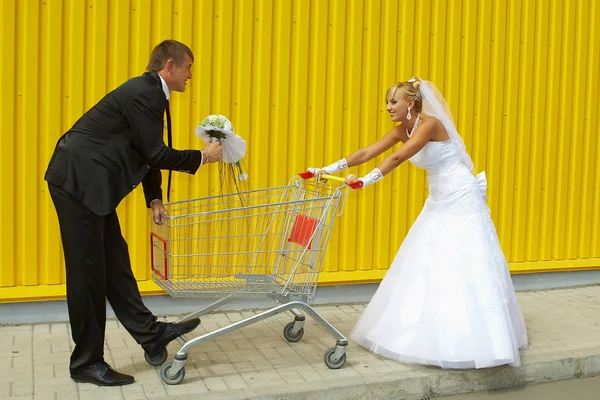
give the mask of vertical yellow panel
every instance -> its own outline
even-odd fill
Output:
[[[580,258],[600,257],[600,225],[597,221],[600,221],[600,117],[600,102],[596,100],[600,99],[600,45],[600,26],[596,23],[600,18],[600,5],[594,1],[590,1],[589,23],[589,41],[587,50],[589,54],[587,69],[587,85],[588,89],[584,111],[586,145],[584,147],[583,183],[584,193],[582,197],[581,211]]]
[[[555,208],[557,165],[557,154],[559,147],[559,127],[558,120],[559,109],[560,65],[562,60],[561,49],[561,41],[563,33],[563,1],[554,1],[551,5],[548,47],[548,72],[546,83],[549,87],[546,99],[546,112],[545,135],[542,198],[542,212],[540,256],[540,260],[551,260],[553,247],[552,239],[554,230]]]
[[[491,129],[489,122],[490,117],[489,104],[491,92],[490,82],[491,78],[490,73],[492,62],[491,46],[493,34],[492,29],[492,19],[493,3],[485,1],[480,1],[478,5],[477,26],[477,42],[475,52],[477,56],[475,76],[475,92],[472,99],[473,117],[472,134],[471,139],[473,144],[472,147],[471,156],[475,166],[475,172],[483,171],[487,169],[487,160],[489,141],[489,133]]]
[[[40,220],[49,222],[36,227],[39,231],[40,247],[37,263],[40,267],[40,282],[47,284],[61,284],[64,279],[64,273],[61,267],[62,252],[55,210],[48,192],[46,182],[41,179],[44,175],[49,160],[53,151],[56,137],[54,133],[62,131],[61,116],[63,77],[61,63],[56,61],[63,50],[62,28],[63,24],[63,1],[56,1],[51,4],[44,1],[41,5],[41,29],[39,85],[40,113],[39,117],[40,127],[38,135],[40,148],[38,164],[36,173],[39,187],[39,210]]]
[[[276,0],[274,5],[273,50],[273,72],[271,81],[272,99],[270,103],[271,116],[269,129],[272,133],[269,137],[269,148],[278,150],[271,152],[269,173],[274,184],[278,182],[285,182],[289,177],[287,157],[287,151],[280,151],[280,149],[288,149],[289,137],[289,111],[290,99],[289,95],[290,73],[291,44],[290,39],[291,32],[292,6],[291,2],[284,0]],[[294,174],[300,171],[295,171]]]
[[[498,230],[498,235],[502,232],[499,225],[499,212],[501,205],[504,201],[501,197],[502,157],[503,125],[505,118],[504,104],[503,97],[506,86],[511,86],[506,83],[505,74],[507,57],[506,53],[507,47],[507,2],[494,2],[494,8],[492,12],[492,47],[490,84],[492,93],[489,104],[490,124],[488,143],[488,159],[486,172],[488,185],[488,203],[491,209],[492,218]]]
[[[316,167],[316,163],[312,159],[307,150],[307,143],[308,85],[308,69],[310,2],[306,1],[295,1],[293,5],[290,36],[291,42],[290,77],[289,95],[290,99],[290,119],[288,132],[291,152],[288,152],[289,158],[290,173],[299,172],[308,167]]]
[[[526,134],[515,136],[509,132],[532,132],[532,101],[519,101],[516,105],[517,119],[516,123],[517,129],[506,131],[509,141],[516,143],[515,153],[516,152],[514,191],[514,208],[511,219],[515,221],[525,221],[527,212],[527,201],[529,196],[531,155],[531,135]],[[515,48],[519,51],[520,60],[518,64],[519,72],[518,82],[515,86],[519,93],[532,93],[533,86],[534,30],[535,26],[527,21],[534,21],[535,7],[535,0],[523,0],[521,5],[520,16],[522,28],[519,43]],[[512,242],[510,259],[514,262],[521,262],[525,261],[526,226],[522,223],[513,223],[511,232]],[[514,94],[511,90],[507,100],[511,103]]]
[[[378,88],[377,82],[379,63],[378,63],[380,47],[378,43],[380,32],[380,14],[381,0],[372,0],[364,2],[363,29],[363,64],[361,80],[362,86],[360,90],[362,103],[361,105],[359,126],[366,134],[359,137],[359,147],[371,145],[381,134],[377,129],[377,112],[381,97],[381,92]],[[380,190],[360,191],[355,198],[358,208],[358,231],[356,248],[361,250],[356,254],[355,264],[361,269],[371,269],[374,256],[374,207],[376,191],[381,191]],[[353,169],[354,173],[360,176],[364,176],[379,164],[374,160]]]
[[[194,131],[196,124],[192,124],[190,118],[195,99],[193,87],[197,84],[196,78],[201,71],[202,59],[195,60],[191,73],[193,78],[187,81],[185,92],[171,92],[170,103],[172,122],[173,144],[175,148],[182,149],[197,148],[199,139],[195,136]],[[186,43],[191,44],[193,24],[193,2],[186,0],[180,0],[173,3],[172,18],[173,23],[170,38]],[[172,172],[172,183],[171,202],[190,198],[190,186],[194,185],[198,178],[182,172]],[[214,19],[230,26],[232,24],[227,21],[227,17],[231,17],[231,13],[216,13]],[[229,114],[229,109],[218,112]],[[224,52],[223,57],[226,57],[230,53]],[[226,65],[223,72],[227,73]],[[227,76],[228,83],[231,76]],[[227,48],[231,48],[226,43]]]
[[[508,4],[508,25],[511,29],[507,32],[506,75],[506,89],[503,94],[503,108],[504,120],[502,124],[502,145],[500,193],[502,198],[497,226],[501,242],[512,248],[512,236],[514,204],[515,186],[515,166],[517,146],[516,138],[511,134],[517,130],[518,110],[518,102],[513,101],[512,92],[508,87],[517,87],[521,78],[519,64],[519,59],[521,52],[521,33],[522,29],[521,12],[521,0],[510,0]],[[510,252],[505,253],[507,260],[512,261]]]
[[[475,85],[473,79],[476,72],[476,64],[477,24],[478,20],[477,18],[478,0],[465,0],[463,9],[460,50],[461,54],[460,63],[461,67],[460,72],[460,100],[458,103],[458,111],[455,115],[456,119],[457,129],[460,133],[470,154],[472,155],[472,150],[470,144],[472,143],[474,118],[473,111],[473,99],[475,95]]]
[[[195,58],[193,73],[192,93],[195,111],[192,115],[197,118],[193,123],[194,129],[206,116],[215,112],[211,94],[213,90],[214,56],[219,51],[214,46],[214,14],[213,1],[194,2],[193,26],[191,42]],[[218,183],[215,172],[212,168],[201,167],[202,179],[197,179],[190,192],[191,199],[214,194],[213,190],[217,187]],[[199,144],[201,148],[205,144]],[[241,134],[246,138],[245,133]]]
[[[151,278],[148,267],[150,262],[149,253],[149,241],[148,234],[150,230],[149,213],[144,210],[145,199],[144,199],[141,186],[125,199],[123,206],[118,208],[118,213],[123,231],[133,233],[125,236],[128,241],[131,256],[132,268],[137,279],[142,280]],[[128,17],[129,23],[129,32],[122,30],[122,34],[130,35],[131,39],[128,48],[128,66],[127,73],[128,77],[140,75],[146,68],[150,51],[154,43],[148,33],[157,31],[151,28],[152,3],[144,0],[134,0],[129,4],[130,8]],[[163,195],[166,199],[166,188],[163,184]],[[121,6],[118,10],[122,14],[125,9]],[[127,214],[120,212],[125,210]],[[114,83],[118,85],[119,81]],[[133,234],[136,229],[137,233]],[[176,132],[174,136],[178,136]]]
[[[87,83],[84,87],[86,110],[102,98],[108,92],[107,77],[107,49],[108,45],[107,41],[108,31],[108,0],[86,0],[87,7],[86,14],[86,30],[85,41],[86,47],[85,52],[86,74],[85,79]]]
[[[110,0],[107,5],[107,44],[107,54],[106,58],[107,68],[107,91],[114,89],[129,77],[129,69],[123,67],[130,64],[130,56],[133,52],[129,41],[123,41],[118,39],[129,35],[132,30],[130,26],[130,10],[129,3]],[[140,190],[136,190],[121,203],[117,210],[123,235],[130,238],[128,242],[134,275],[139,279],[147,279],[146,257],[148,252],[147,248],[148,244],[147,235],[143,234],[148,226],[144,215],[136,212],[143,203],[139,194]],[[133,72],[138,76],[142,71],[138,69]]]
[[[462,28],[463,6],[463,1],[458,2],[454,2],[447,8],[447,27],[444,34],[447,38],[445,52],[446,57],[445,76],[445,84],[438,87],[443,94],[450,108],[454,118],[458,117],[458,110],[460,90],[461,58]]]
[[[569,195],[572,190],[571,182],[569,180],[569,172],[571,160],[570,153],[574,143],[569,133],[573,131],[573,121],[570,116],[573,105],[573,95],[572,90],[574,75],[574,47],[576,16],[575,12],[576,0],[568,0],[563,2],[563,11],[561,15],[563,27],[563,33],[560,44],[561,57],[560,70],[560,83],[556,88],[560,94],[557,126],[558,134],[556,165],[556,199],[554,212],[556,216],[554,220],[553,231],[553,248],[552,255],[554,259],[561,259],[566,256],[567,224],[567,216],[566,209]]]
[[[0,196],[0,210],[15,210],[15,198],[13,194],[15,186],[15,147],[18,135],[10,133],[16,132],[17,123],[15,119],[16,85],[14,79],[3,79],[2,84],[4,95],[0,97],[0,115],[2,119],[4,132],[0,136],[0,184],[5,195]],[[14,236],[16,220],[14,212],[8,212],[3,219],[3,227],[0,234],[0,261],[4,266],[0,275],[0,287],[11,287],[19,284],[16,277],[23,265],[16,265],[15,247],[19,240]],[[1,1],[0,6],[0,54],[8,60],[16,60],[16,40],[17,16],[15,1]],[[0,64],[0,76],[5,77],[13,76],[13,70],[15,66],[3,60]]]
[[[361,77],[363,73],[363,33],[364,1],[357,0],[348,3],[346,10],[347,15],[346,22],[346,43],[352,43],[351,47],[347,45],[345,51],[343,97],[344,112],[341,117],[341,131],[330,134],[339,139],[341,143],[341,152],[345,157],[361,147],[360,127],[361,116],[360,112],[363,102],[361,90]],[[344,271],[352,271],[356,269],[366,269],[369,265],[362,265],[356,262],[356,251],[361,248],[358,237],[359,226],[358,193],[350,192],[344,210],[344,218],[340,219],[337,231],[344,233],[339,236],[340,243],[344,243],[339,252],[338,269]],[[328,164],[337,160],[323,161]],[[352,170],[356,174],[356,167]]]
[[[327,37],[327,1],[315,0],[310,2],[310,19],[308,32],[309,38],[307,59],[308,57],[308,75],[310,78],[308,82],[307,127],[307,152],[309,165],[323,165],[326,161],[324,155],[322,142],[324,133],[324,115],[326,74],[324,73],[327,57],[326,49]]]
[[[342,139],[345,135],[342,124],[342,118],[344,111],[344,86],[345,80],[344,71],[346,19],[346,2],[336,2],[330,5],[331,9],[328,16],[328,41],[327,46],[332,50],[328,52],[327,68],[324,72],[328,78],[326,84],[326,97],[325,112],[328,117],[325,121],[325,128],[322,137],[321,144],[324,148],[325,163],[329,164],[338,160],[345,156],[343,152]],[[341,231],[337,229],[333,231],[328,250],[328,271],[335,271],[339,268],[330,261],[339,258],[339,240]]]
[[[400,13],[401,22],[399,46],[401,50],[400,61],[400,67],[398,81],[404,81],[413,76],[418,76],[424,79],[427,77],[420,73],[417,68],[416,57],[411,56],[414,52],[419,51],[418,36],[414,29],[417,18],[418,4],[411,2],[401,2]],[[423,191],[422,180],[424,176],[423,172],[411,165],[407,164],[398,172],[401,176],[400,186],[404,192],[405,196],[401,195],[398,199],[402,206],[401,212],[406,216],[398,221],[403,230],[407,231],[418,215],[423,196]],[[365,216],[361,216],[361,222]]]
[[[275,151],[269,147],[269,137],[271,93],[272,55],[272,36],[273,22],[272,18],[273,0],[255,1],[253,28],[253,42],[252,79],[253,85],[251,102],[253,103],[251,129],[247,136],[247,141],[254,144],[255,148],[253,155],[249,160],[251,170],[258,174],[250,174],[249,183],[252,188],[265,185],[272,186],[275,180],[269,172],[275,167],[270,160],[270,157],[263,157],[262,154],[270,154]],[[266,179],[259,179],[261,175]]]
[[[434,1],[431,7],[431,17],[429,25],[429,35],[431,39],[429,47],[430,49],[430,62],[428,78],[435,83],[442,90],[444,90],[446,82],[445,72],[447,68],[446,51],[448,44],[448,37],[447,33],[448,29],[448,9],[449,5],[447,0],[441,1]]]
[[[398,45],[398,37],[399,23],[397,17],[399,6],[398,2],[382,2],[382,34],[380,42],[381,52],[380,59],[385,61],[380,64],[380,68],[378,88],[379,92],[376,98],[377,112],[377,137],[381,137],[389,131],[395,124],[391,123],[384,99],[387,89],[397,81],[401,79],[397,74],[399,60],[401,60],[403,52]],[[378,189],[376,201],[375,228],[374,244],[384,250],[375,252],[372,265],[372,269],[387,269],[391,258],[396,254],[400,243],[398,222],[399,207],[393,207],[399,205],[397,198],[402,191],[400,187],[403,183],[396,180],[396,174],[389,176]],[[344,137],[351,135],[351,131],[344,130]]]
[[[582,132],[571,137],[571,145],[569,169],[569,189],[567,199],[566,217],[567,223],[566,230],[565,255],[566,259],[576,259],[578,255],[578,244],[580,239],[580,216],[582,199],[582,191],[587,189],[582,186],[582,173],[585,169],[588,173],[589,165],[584,169],[583,157],[584,141],[589,141],[589,136],[585,135],[585,114],[583,119],[579,117],[573,118],[568,129],[572,132]],[[570,105],[573,110],[577,110],[577,114],[585,113],[586,90],[588,75],[581,72],[586,70],[587,60],[589,56],[587,43],[589,37],[587,33],[589,29],[589,2],[581,1],[571,6],[576,6],[575,13],[575,23],[573,65],[573,77],[570,84],[585,89],[572,93]],[[566,116],[565,119],[571,119]]]
[[[61,132],[53,132],[57,140],[64,131],[68,130],[72,125],[88,107],[84,102],[84,95],[88,85],[84,84],[89,77],[86,76],[86,72],[91,67],[85,63],[86,46],[85,42],[86,32],[86,2],[75,0],[69,0],[65,8],[65,52],[63,55],[63,68],[65,80],[65,88],[63,110],[63,123]]]
[[[549,87],[547,83],[548,47],[549,12],[550,8],[548,2],[538,2],[535,12],[536,18],[533,69],[532,79],[533,83],[531,99],[532,105],[532,122],[530,134],[531,138],[530,159],[529,192],[526,214],[527,238],[525,258],[528,261],[537,260],[539,255],[541,238],[545,233],[540,229],[543,219],[541,208],[544,190],[543,181],[544,144],[550,134],[546,128],[546,104]]]
[[[430,54],[429,45],[431,21],[430,22],[431,0],[414,2],[414,16],[415,20],[423,22],[416,24],[412,23],[412,27],[415,43],[411,44],[410,53],[414,54],[412,62],[413,73],[410,75],[415,75],[425,80],[429,75],[429,56]],[[411,226],[419,214],[426,197],[425,191],[426,187],[425,175],[424,171],[411,165],[409,169],[409,189],[408,210]],[[403,81],[409,79],[409,77],[403,77]]]
[[[391,222],[396,230],[395,235],[395,240],[390,244],[388,252],[391,261],[396,254],[399,246],[404,238],[415,217],[414,212],[410,212],[409,207],[412,195],[409,178],[412,174],[413,167],[406,163],[395,170],[393,174],[389,174],[385,179],[392,180],[392,191],[390,195],[390,202],[392,205],[394,218]],[[411,54],[414,47],[414,34],[413,30],[414,20],[414,3],[410,2],[400,2],[398,9],[398,29],[397,48],[398,54],[396,58],[396,77],[393,81],[386,84],[383,88],[387,89],[394,83],[408,79],[418,74],[413,68],[412,57],[406,57]],[[357,219],[365,218],[358,214],[356,216]],[[361,267],[368,270],[368,264]]]
[[[0,197],[0,207],[14,211],[4,218],[0,238],[0,259],[5,267],[0,277],[0,300],[53,296],[64,291],[64,265],[56,215],[43,176],[57,139],[88,109],[110,90],[144,71],[153,46],[171,37],[189,45],[196,58],[186,93],[172,93],[171,103],[175,148],[200,148],[204,145],[194,134],[195,127],[209,114],[219,113],[228,116],[249,145],[245,165],[249,174],[248,188],[257,189],[286,184],[293,174],[308,167],[322,167],[376,141],[394,126],[385,110],[384,93],[393,83],[416,76],[433,81],[444,95],[478,172],[485,169],[488,180],[488,204],[512,271],[600,268],[600,103],[600,62],[599,5],[593,0],[522,0],[492,1],[475,0],[400,2],[393,0],[196,0],[58,0],[36,2],[0,1],[0,72],[15,79],[4,80],[0,108],[5,133],[0,138],[0,184],[7,195]],[[379,280],[388,268],[408,230],[419,213],[428,194],[425,173],[406,162],[373,187],[349,192],[342,217],[336,221],[321,279],[325,283]],[[141,282],[149,279],[148,232],[151,226],[140,187],[118,206],[122,229],[129,245],[134,273]],[[202,166],[195,176],[174,172],[171,200],[202,197],[220,192],[216,165]],[[392,152],[344,173],[364,175]]]
[[[309,81],[308,87],[307,142],[308,162],[310,166],[323,166],[336,160],[330,161],[326,155],[324,143],[327,134],[325,114],[327,91],[327,80],[333,77],[327,75],[327,67],[329,56],[327,52],[329,31],[328,2],[324,0],[315,0],[310,2],[310,11],[311,15],[309,37],[308,69]],[[332,254],[328,252],[326,258],[326,265],[331,265]]]
[[[23,72],[16,78],[16,90],[17,94],[16,109],[16,131],[26,133],[35,137],[36,141],[25,135],[16,135],[15,165],[13,167],[16,172],[15,187],[15,205],[16,225],[13,233],[16,239],[16,262],[20,267],[18,276],[22,285],[28,286],[40,283],[38,256],[40,250],[37,224],[30,223],[36,220],[39,200],[38,193],[38,160],[39,142],[37,138],[39,127],[39,118],[40,112],[38,100],[39,90],[39,77],[38,72],[40,39],[39,30],[40,12],[38,3],[33,2],[18,3],[16,20],[18,25],[17,31],[20,41],[17,47],[16,70]]]
[[[234,5],[235,14],[233,22],[233,46],[232,67],[233,65],[231,98],[230,100],[232,109],[231,114],[231,120],[238,134],[246,139],[247,149],[247,157],[242,160],[245,170],[247,167],[247,161],[261,156],[261,144],[248,141],[248,136],[251,131],[252,115],[253,110],[251,86],[252,86],[252,70],[251,66],[253,53],[252,50],[252,36],[254,22],[253,11],[253,1],[239,2]],[[200,121],[204,114],[200,114],[196,118]],[[251,182],[255,181],[256,177],[251,177]]]

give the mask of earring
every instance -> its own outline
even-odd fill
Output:
[[[411,120],[411,115],[410,108],[408,108],[407,119],[407,120]]]

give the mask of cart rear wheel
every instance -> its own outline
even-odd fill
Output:
[[[345,364],[346,360],[346,356],[345,352],[339,359],[334,359],[336,350],[336,347],[332,347],[325,352],[324,361],[327,367],[331,369],[339,369]]]
[[[298,332],[294,333],[293,332],[294,322],[289,322],[291,323],[286,324],[283,331],[284,336],[287,341],[292,342],[297,342],[302,338],[304,333],[304,329],[302,327]]]
[[[172,366],[173,361],[169,361],[163,365],[160,371],[160,375],[163,381],[167,384],[172,385],[176,385],[180,383],[184,379],[185,375],[185,366],[173,377],[169,376],[168,372],[169,372]]]
[[[145,359],[148,363],[149,364],[153,366],[159,366],[161,365],[165,362],[168,357],[168,352],[166,348],[161,352],[161,353],[153,357],[152,357],[147,353],[145,351],[144,355]]]

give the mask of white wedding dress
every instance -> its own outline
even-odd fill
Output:
[[[527,335],[524,320],[517,302],[509,272],[485,198],[486,183],[484,173],[474,176],[462,161],[456,148],[449,140],[445,142],[430,142],[409,161],[415,165],[426,170],[430,194],[421,213],[411,228],[379,288],[350,335],[353,340],[373,352],[402,362],[432,365],[444,368],[485,368],[507,364],[520,366],[519,348],[527,346]]]

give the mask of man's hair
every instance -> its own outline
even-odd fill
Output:
[[[185,53],[189,55],[193,62],[194,57],[192,52],[189,47],[182,43],[174,40],[165,40],[157,45],[152,51],[149,62],[146,69],[148,71],[152,71],[156,72],[162,70],[169,59],[174,59],[175,63],[179,66],[183,65]]]

